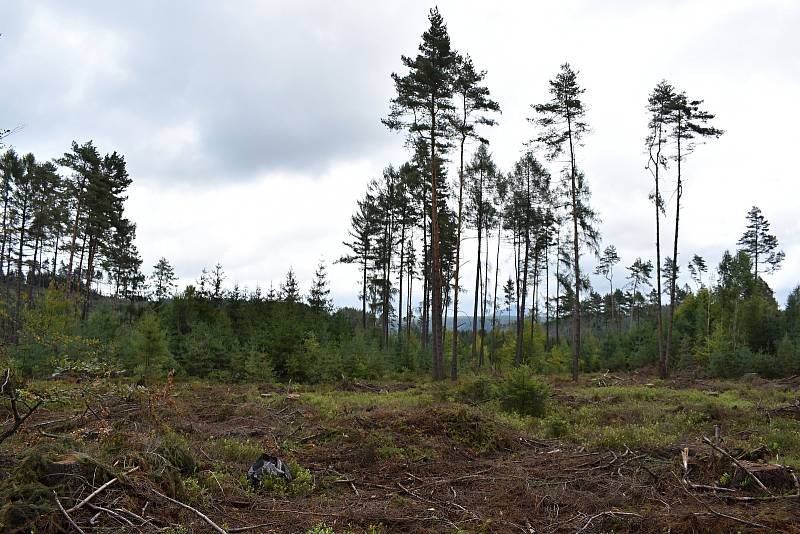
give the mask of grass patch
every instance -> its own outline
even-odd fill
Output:
[[[211,441],[207,442],[207,453],[212,459],[241,464],[245,463],[250,464],[259,458],[264,451],[263,447],[259,442],[252,440],[239,440],[226,437],[209,440]]]

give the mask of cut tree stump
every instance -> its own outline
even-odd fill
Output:
[[[745,460],[739,460],[743,467],[758,478],[765,486],[779,490],[787,490],[794,488],[794,483],[790,470],[781,465],[756,462]],[[735,487],[739,486],[748,478],[748,473],[737,467],[736,468],[732,480],[732,485]]]

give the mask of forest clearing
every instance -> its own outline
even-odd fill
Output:
[[[800,227],[797,173],[784,156],[796,152],[800,3],[783,0],[604,2],[384,2],[305,0],[0,2],[0,534],[197,533],[376,534],[603,533],[800,533]]]
[[[273,384],[229,386],[204,382],[172,383],[147,389],[113,379],[37,381],[19,394],[35,391],[49,399],[8,442],[0,460],[0,494],[4,503],[0,520],[8,531],[63,532],[66,516],[86,532],[282,532],[290,533],[465,532],[798,532],[799,488],[795,474],[762,472],[764,491],[726,455],[730,454],[750,470],[771,463],[800,468],[800,410],[795,392],[800,379],[719,381],[678,376],[663,382],[644,374],[584,374],[577,385],[566,379],[550,379],[539,415],[527,417],[506,411],[494,391],[510,379],[465,378],[459,386],[432,383],[343,381],[330,385],[302,386]],[[263,452],[280,457],[292,468],[293,480],[254,487],[246,477],[247,469]],[[688,450],[688,471],[683,467],[682,450]],[[53,503],[54,488],[64,512]]]

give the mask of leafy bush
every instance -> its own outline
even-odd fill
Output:
[[[501,382],[499,387],[501,404],[504,410],[522,415],[537,417],[544,415],[547,397],[549,396],[549,388],[540,378],[536,376],[531,368],[527,366],[521,366],[511,370]]]

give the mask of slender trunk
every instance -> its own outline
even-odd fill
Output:
[[[422,337],[421,344],[423,348],[427,348],[429,335],[429,301],[430,279],[431,270],[430,269],[430,259],[428,243],[428,233],[427,218],[423,213],[423,297],[421,317],[422,322],[421,327],[421,335]]]
[[[560,253],[561,249],[560,236],[560,229],[557,237],[556,248],[556,300],[556,312],[555,317],[556,327],[555,331],[556,341],[556,345],[560,345],[560,284],[561,286],[560,277]]]
[[[464,147],[466,136],[462,134],[460,145],[459,182],[456,237],[455,258],[454,272],[453,321],[452,329],[453,333],[451,361],[451,379],[456,381],[458,373],[458,332],[459,294],[460,280],[459,276],[460,272],[460,257],[463,203],[463,189],[464,179],[463,175],[464,167]],[[467,109],[465,105],[463,109]]]
[[[512,243],[514,254],[514,291],[515,319],[514,330],[515,344],[518,343],[518,335],[520,315],[520,288],[521,258],[521,238],[518,224],[512,230]],[[515,346],[515,356],[516,354],[516,344]]]
[[[656,221],[656,272],[657,306],[656,314],[657,318],[659,345],[659,373],[663,379],[668,375],[667,364],[664,352],[664,339],[662,307],[661,266],[660,235],[660,185],[659,181],[660,159],[662,143],[662,134],[661,126],[658,127],[657,149],[655,161],[655,199]]]
[[[90,304],[91,294],[91,287],[94,271],[94,262],[97,245],[96,239],[93,236],[89,241],[89,247],[87,260],[86,281],[86,286],[85,299],[81,319],[86,321]]]
[[[499,258],[501,237],[502,219],[501,217],[498,222],[497,246],[496,250],[495,273],[493,297],[492,328],[492,340],[490,358],[491,362],[496,362],[496,354],[497,338],[496,323],[497,301],[497,296],[499,277]]]
[[[83,261],[86,245],[86,235],[84,234],[82,239],[81,250],[79,260],[77,267],[77,274],[76,278],[77,284],[77,290],[79,294],[82,288],[81,285],[82,281],[83,267]]]
[[[54,248],[52,271],[52,279],[56,281],[57,271],[57,260],[58,252],[60,237],[60,232],[56,234],[56,238]]]
[[[480,295],[481,267],[482,267],[480,258],[481,248],[481,232],[479,229],[478,234],[478,260],[476,264],[473,311],[472,316],[472,337],[471,341],[472,357],[473,363],[477,358],[477,343],[478,321],[478,310]]]
[[[362,327],[365,331],[367,326],[366,319],[366,310],[367,288],[367,280],[368,258],[368,247],[365,246],[364,251],[362,258]]]
[[[550,350],[550,308],[549,285],[549,258],[550,240],[549,229],[546,236],[547,240],[545,248],[545,282],[546,290],[545,309],[546,315],[545,328],[546,340],[545,346],[546,350]]]
[[[680,204],[682,192],[681,165],[681,137],[680,130],[677,139],[677,180],[676,203],[676,211],[673,250],[672,265],[672,274],[670,282],[670,306],[667,339],[666,340],[664,371],[666,377],[669,373],[669,364],[671,355],[674,317],[676,301],[677,264],[680,214]],[[677,127],[680,129],[680,122]]]
[[[32,261],[27,274],[28,284],[28,307],[32,306],[34,295],[34,286],[36,282],[37,260],[39,252],[40,237],[37,233],[35,240]]]
[[[405,221],[405,210],[403,216],[403,220],[401,226],[401,235],[400,240],[401,242],[399,271],[398,309],[397,332],[397,341],[399,344],[402,330],[403,308],[403,289],[404,267],[405,241],[405,228],[406,230]]]
[[[532,302],[531,313],[531,322],[530,331],[531,341],[533,340],[534,332],[534,324],[538,319],[538,285],[539,281],[538,277],[539,267],[539,255],[534,249],[533,288]]]
[[[478,187],[477,218],[477,242],[478,246],[477,251],[474,300],[472,323],[472,357],[473,363],[477,358],[478,315],[479,295],[479,289],[481,277],[481,261],[482,243],[483,209],[482,196],[483,172],[481,169]]]
[[[572,366],[572,380],[577,382],[579,369],[579,358],[581,350],[581,318],[580,295],[580,268],[578,224],[578,198],[576,170],[576,163],[571,128],[571,120],[568,114],[567,119],[569,144],[571,164],[571,186],[572,208],[573,230],[573,250],[575,285],[574,305],[573,316],[573,343]]]
[[[516,348],[515,355],[515,365],[519,366],[522,362],[522,357],[524,329],[524,322],[527,291],[528,268],[529,260],[529,237],[526,229],[524,238],[525,240],[525,246],[523,258],[523,273],[520,279],[521,294],[520,297],[520,304],[518,312]]]
[[[77,196],[76,209],[72,232],[71,241],[66,283],[67,290],[72,292],[72,282],[74,254],[75,254],[82,204],[82,195],[86,180],[85,174],[81,179],[80,185],[77,191]]]
[[[433,360],[434,364],[433,377],[436,381],[444,379],[442,324],[442,270],[440,252],[440,231],[438,217],[438,192],[436,160],[436,121],[435,104],[432,104],[431,123],[431,214],[432,264],[432,325],[433,347]],[[436,102],[434,97],[432,102]]]
[[[411,321],[413,313],[412,301],[413,291],[413,262],[410,257],[407,263],[408,279],[407,310],[406,317],[406,341],[410,341],[411,325]],[[409,248],[413,240],[413,227],[412,229],[412,236],[409,244]]]
[[[485,356],[485,334],[486,330],[485,325],[487,301],[488,297],[489,269],[488,259],[489,251],[489,229],[486,228],[487,243],[485,249],[484,275],[483,294],[481,312],[481,318],[480,335],[481,343],[479,355],[479,367],[483,368]]]
[[[2,245],[0,248],[0,277],[4,277],[3,267],[6,257],[6,251],[8,247],[9,255],[10,255],[11,246],[9,242],[7,248],[7,243],[10,233],[7,228],[8,218],[8,205],[10,194],[8,185],[6,182],[4,193],[4,200],[2,222]]]
[[[23,273],[22,269],[24,249],[25,232],[27,221],[27,201],[25,201],[22,206],[20,224],[20,231],[18,255],[17,268],[16,309],[16,330],[18,334],[21,325],[22,283],[23,279]]]

